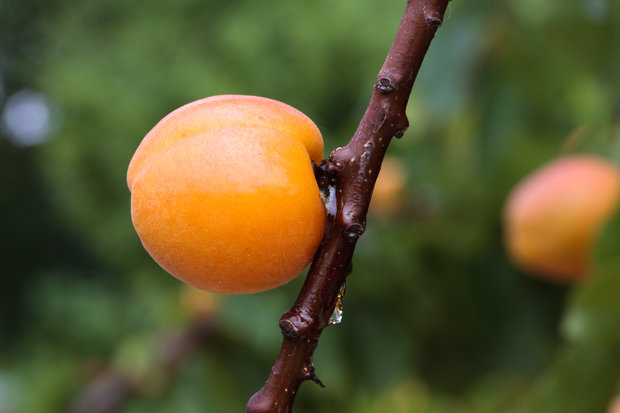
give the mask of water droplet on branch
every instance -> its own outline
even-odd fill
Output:
[[[343,298],[346,290],[345,283],[343,283],[339,290],[335,306],[331,316],[328,321],[328,325],[332,325],[341,323],[343,315]]]

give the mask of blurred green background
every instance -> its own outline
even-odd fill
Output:
[[[265,381],[282,341],[276,321],[295,299],[304,277],[274,291],[248,296],[197,296],[159,268],[142,248],[130,222],[126,167],[140,140],[159,119],[178,106],[202,97],[225,93],[256,94],[288,102],[312,117],[325,135],[326,153],[349,140],[364,110],[404,9],[405,0],[230,1],[226,0],[130,1],[4,0],[0,2],[0,257],[0,413],[105,412],[108,406],[123,412],[239,412]],[[544,162],[562,153],[590,152],[620,161],[620,3],[614,0],[454,0],[421,69],[408,110],[412,126],[402,139],[394,141],[387,154],[404,162],[407,183],[403,204],[395,214],[373,214],[356,251],[353,274],[348,279],[342,324],[325,330],[315,356],[316,371],[328,388],[304,383],[297,398],[295,412],[604,413],[620,386],[620,222],[609,223],[598,245],[596,273],[589,282],[576,287],[558,286],[529,276],[510,264],[502,245],[501,209],[510,190],[519,179]]]

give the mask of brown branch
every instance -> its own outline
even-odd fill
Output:
[[[315,256],[308,275],[295,304],[281,318],[279,324],[284,337],[280,352],[265,386],[251,397],[247,406],[247,413],[290,413],[299,387],[303,381],[311,380],[323,385],[314,372],[312,357],[322,331],[327,325],[337,303],[339,293],[351,268],[351,261],[356,242],[365,229],[365,222],[372,192],[386,149],[393,136],[401,137],[408,126],[406,107],[414,82],[425,55],[437,29],[441,24],[449,0],[408,0],[405,12],[392,46],[378,75],[371,100],[354,136],[345,147],[336,149],[317,169],[317,178],[322,189],[330,198],[334,211],[330,211],[326,232],[320,248]]]

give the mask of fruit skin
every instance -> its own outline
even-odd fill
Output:
[[[504,213],[505,239],[508,253],[515,263],[524,269],[542,277],[557,282],[574,282],[586,279],[590,268],[590,262],[595,240],[601,228],[617,208],[620,195],[620,171],[616,165],[600,157],[585,155],[575,155],[560,158],[550,162],[528,176],[514,189],[507,202]]]
[[[319,129],[306,115],[294,108],[284,103],[264,97],[239,95],[217,95],[192,102],[181,107],[167,115],[148,133],[140,144],[133,157],[129,166],[127,178],[130,191],[137,172],[143,168],[143,164],[154,154],[163,150],[172,143],[215,128],[241,126],[261,126],[271,128],[282,132],[299,141],[306,147],[311,159],[317,163],[323,158],[323,140]]]
[[[209,98],[181,107],[158,123],[147,135],[131,161],[128,173],[128,182],[131,193],[132,220],[143,245],[156,262],[174,276],[197,288],[220,293],[250,293],[262,291],[284,284],[299,274],[310,262],[322,238],[325,224],[325,214],[308,151],[302,142],[308,144],[313,151],[319,151],[314,127],[300,121],[304,116],[291,107],[265,98],[237,96]],[[239,114],[250,114],[244,123]],[[275,120],[286,123],[289,118],[291,123],[274,125]],[[290,135],[286,130],[294,130],[295,136]]]

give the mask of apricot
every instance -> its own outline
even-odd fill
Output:
[[[576,155],[563,157],[550,162],[528,176],[516,186],[507,201],[504,212],[505,240],[508,254],[516,264],[529,272],[557,282],[573,282],[585,279],[590,271],[592,254],[595,240],[601,228],[617,208],[620,195],[620,171],[616,165],[600,157],[584,155]]]
[[[289,281],[303,271],[311,260],[322,238],[325,222],[325,212],[310,159],[321,160],[323,147],[322,137],[313,122],[299,111],[283,103],[262,97],[229,95],[206,98],[181,107],[162,119],[146,136],[136,151],[128,170],[128,185],[131,192],[131,212],[133,224],[144,247],[156,262],[171,274],[190,285],[207,291],[223,293],[253,293],[273,288]]]

